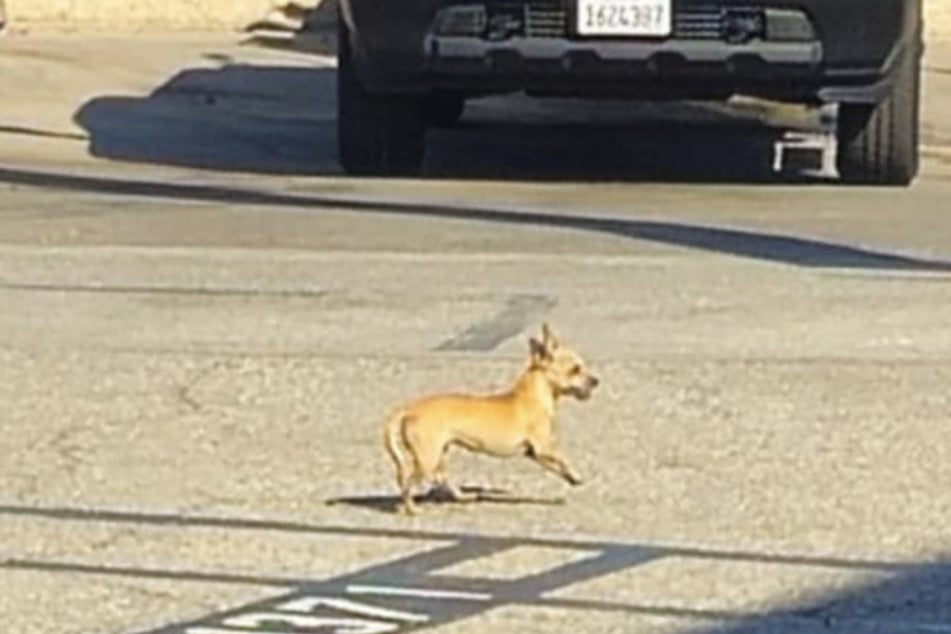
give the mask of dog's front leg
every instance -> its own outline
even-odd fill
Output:
[[[528,457],[545,469],[564,479],[573,486],[579,486],[582,482],[581,477],[565,458],[552,446],[548,443],[534,443],[529,446]]]

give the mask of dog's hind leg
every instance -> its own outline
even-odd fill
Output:
[[[405,425],[408,420],[405,412],[399,412],[387,420],[384,426],[384,446],[394,466],[401,501],[397,510],[406,514],[415,514],[416,508],[413,499],[413,488],[418,478],[416,461],[414,451],[408,444],[406,440]]]
[[[473,492],[465,492],[450,482],[446,466],[448,450],[448,446],[443,452],[435,472],[435,483],[449,494],[450,498],[455,502],[466,503],[478,501],[479,495]]]
[[[412,448],[408,448],[408,459],[400,463],[398,469],[398,481],[401,493],[401,500],[399,508],[399,512],[408,515],[415,515],[418,510],[414,500],[413,493],[414,488],[424,482],[424,480],[416,454]]]
[[[403,510],[409,514],[415,513],[416,508],[412,498],[411,491],[414,486],[439,485],[445,471],[440,469],[444,450],[443,442],[415,432],[412,426],[404,427],[403,438],[408,453],[412,458],[411,474],[403,484]]]
[[[417,479],[417,474],[414,470],[400,475],[401,500],[399,508],[399,512],[408,515],[415,515],[418,509],[413,499],[413,489]]]

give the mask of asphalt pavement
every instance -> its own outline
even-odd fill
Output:
[[[578,104],[491,100],[475,103],[458,129],[434,131],[424,179],[389,181],[342,178],[333,158],[333,58],[225,36],[111,38],[50,35],[0,40],[0,588],[0,609],[5,631],[58,634],[383,633],[424,627],[443,632],[684,632],[710,634],[830,632],[951,632],[951,431],[951,245],[950,82],[940,49],[929,51],[923,174],[910,190],[844,187],[822,172],[818,153],[801,152],[775,173],[775,149],[795,132],[826,152],[829,144],[808,114],[747,103],[724,107],[604,104],[598,115]],[[430,502],[415,519],[393,514],[395,483],[380,444],[380,424],[390,407],[423,391],[503,389],[526,361],[527,339],[546,320],[586,358],[604,383],[591,402],[561,405],[560,442],[587,482],[570,489],[527,461],[453,455],[451,472],[461,484],[485,490],[485,500],[469,506]]]

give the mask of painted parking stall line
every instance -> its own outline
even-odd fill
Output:
[[[269,634],[280,632],[296,632],[300,630],[315,631],[330,631],[340,634],[383,634],[397,631],[400,626],[385,621],[356,618],[330,617],[272,612],[249,613],[227,619],[223,625],[235,628],[231,631],[265,631]]]
[[[412,611],[349,598],[344,596],[294,593],[264,603],[260,603],[208,618],[194,624],[160,629],[154,634],[235,634],[252,632],[258,634],[295,634],[299,632],[323,632],[341,634],[386,634],[399,631],[407,626],[420,625],[429,622],[430,616],[417,610]]]
[[[488,601],[492,599],[492,595],[487,593],[454,591],[426,588],[414,588],[390,586],[368,585],[351,585],[347,587],[347,592],[354,594],[389,596],[413,597],[431,599],[473,601]]]
[[[591,555],[578,563],[541,569],[523,577],[499,583],[490,579],[451,577],[440,573],[452,565],[493,556],[520,547],[519,541],[486,539],[474,536],[461,538],[447,544],[321,583],[307,584],[293,593],[186,624],[164,628],[144,634],[298,634],[318,632],[330,634],[384,634],[452,622],[477,615],[495,607],[528,601],[558,587],[641,563],[654,557],[642,547],[596,549],[565,547],[565,551],[579,551]]]
[[[326,607],[342,611],[371,617],[403,622],[414,623],[425,622],[429,620],[428,615],[370,605],[352,600],[343,598],[312,596],[307,596],[283,604],[278,608],[284,611],[310,613],[322,607]]]
[[[291,634],[301,631],[333,632],[339,634],[382,634],[399,631],[407,626],[426,624],[432,620],[428,613],[396,608],[340,596],[298,595],[266,608],[259,608],[223,617],[218,624],[193,626],[180,630],[185,634],[230,634],[253,632],[260,634]],[[447,601],[491,601],[491,595],[483,593],[456,592],[422,588],[364,585],[352,585],[345,588],[344,592],[350,595],[370,595],[442,602]]]

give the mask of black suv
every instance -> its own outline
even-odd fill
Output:
[[[338,87],[339,160],[347,172],[360,175],[408,175],[418,172],[423,159],[426,127],[458,120],[468,97],[523,91],[529,95],[645,99],[725,99],[738,94],[805,104],[838,104],[838,172],[845,182],[908,185],[918,173],[919,68],[924,47],[921,0],[341,0]]]

